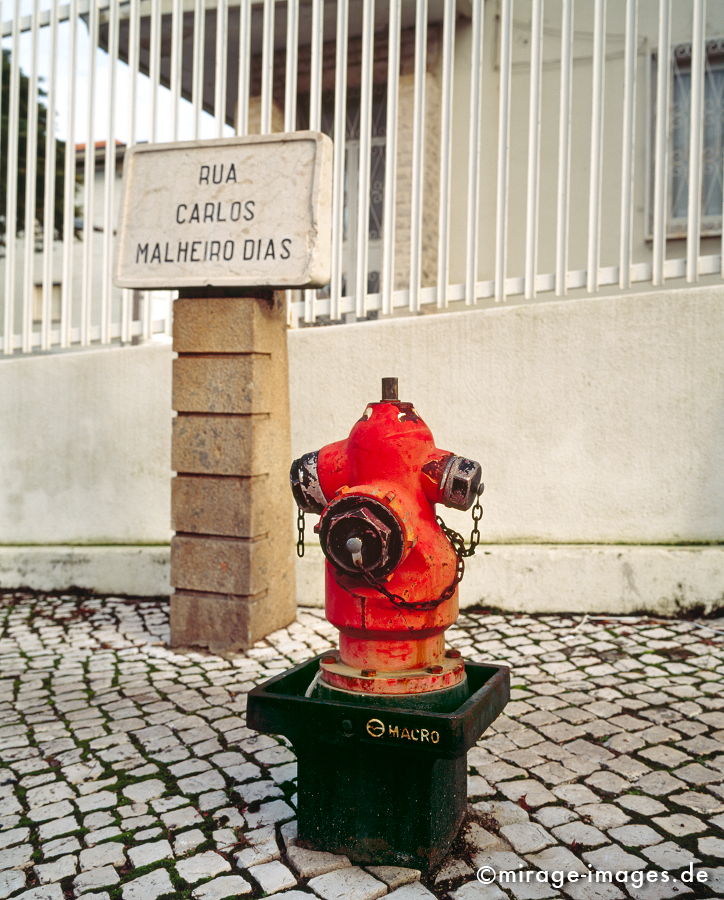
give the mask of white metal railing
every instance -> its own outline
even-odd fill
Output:
[[[0,74],[7,133],[0,144],[2,349],[7,354],[144,339],[169,329],[171,295],[119,291],[111,283],[121,161],[126,147],[138,141],[182,140],[304,128],[323,129],[334,138],[332,277],[328,289],[289,293],[290,322],[294,325],[535,299],[718,277],[724,273],[720,217],[711,213],[711,197],[721,208],[724,59],[724,5],[707,0],[527,0],[165,0],[67,0],[0,0],[3,46],[9,60]],[[685,224],[672,214],[673,179],[688,190]],[[687,132],[686,153],[671,141]]]

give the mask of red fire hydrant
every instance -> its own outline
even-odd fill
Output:
[[[505,668],[462,658],[458,650],[445,651],[444,633],[458,614],[458,582],[478,540],[480,464],[437,448],[430,431],[411,404],[397,400],[397,379],[383,379],[382,401],[369,404],[347,438],[297,459],[291,466],[292,489],[300,510],[298,552],[303,552],[304,512],[321,513],[317,529],[326,560],[326,614],[339,631],[339,648],[302,663],[254,688],[248,695],[247,726],[290,738],[297,757],[297,838],[310,848],[347,855],[354,862],[430,868],[444,859],[462,823],[467,803],[467,751],[501,712],[509,698],[509,673]],[[474,526],[469,546],[435,515],[435,504],[473,510]]]
[[[435,516],[436,503],[466,511],[475,503],[476,528],[482,510],[477,499],[482,489],[480,464],[436,447],[432,434],[411,403],[397,399],[397,378],[383,379],[382,400],[368,405],[347,439],[326,446],[293,462],[290,474],[294,497],[301,511],[322,513],[316,529],[326,558],[326,615],[339,630],[339,653],[323,656],[320,669],[322,683],[337,690],[382,695],[420,694],[459,686],[465,678],[465,667],[458,650],[445,651],[444,633],[458,615],[458,585],[464,566],[464,542]]]

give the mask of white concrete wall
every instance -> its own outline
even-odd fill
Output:
[[[298,455],[346,435],[368,400],[379,399],[380,376],[399,376],[401,398],[413,401],[441,447],[480,460],[485,476],[483,539],[496,542],[557,542],[672,543],[722,540],[724,532],[724,434],[721,344],[724,327],[724,287],[600,299],[562,301],[296,331],[289,334],[293,452]],[[469,526],[469,514],[448,512],[444,516],[459,531]]]
[[[486,482],[482,536],[487,544],[471,564],[462,589],[463,603],[487,602],[505,608],[672,612],[684,607],[724,604],[724,552],[714,545],[724,537],[724,423],[721,413],[724,390],[720,352],[724,321],[724,286],[614,298],[566,301],[294,331],[289,334],[293,453],[297,455],[345,436],[369,400],[377,399],[381,376],[398,375],[403,399],[412,399],[443,448],[481,460]],[[127,593],[164,593],[168,582],[160,548],[149,548],[142,566],[132,547],[165,543],[169,538],[170,347],[149,346],[0,361],[0,572],[0,586],[78,586]],[[313,548],[298,569],[301,602],[321,602],[321,556]],[[128,545],[121,556],[109,548],[109,577],[103,573],[101,550],[71,550],[68,559],[57,545]],[[444,517],[454,528],[469,534],[470,514],[445,511]]]
[[[77,351],[72,353],[0,360],[0,544],[115,544],[168,542],[169,538],[170,488],[169,484],[171,403],[170,346],[150,344],[140,347]]]

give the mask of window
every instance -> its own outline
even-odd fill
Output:
[[[386,126],[386,86],[375,85],[372,92],[368,233],[368,259],[367,290],[374,293],[380,289],[380,275],[382,264],[383,235],[382,230],[384,201]],[[360,157],[360,91],[356,88],[349,88],[346,101],[344,196],[343,209],[342,292],[347,295],[353,288],[356,275],[356,255],[358,219]],[[334,94],[326,91],[322,97],[321,131],[333,137],[334,133]],[[326,287],[319,295],[324,296],[329,293]]]
[[[706,48],[703,105],[701,221],[702,235],[720,235],[722,226],[722,162],[724,151],[724,38],[707,41]],[[691,44],[681,44],[674,47],[670,63],[672,73],[669,130],[669,168],[667,190],[667,237],[680,237],[686,235],[689,182],[689,146],[691,91]],[[655,93],[656,77],[652,79]]]

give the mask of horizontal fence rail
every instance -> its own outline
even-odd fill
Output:
[[[288,292],[289,321],[296,327],[486,305],[600,294],[723,277],[722,203],[724,111],[724,4],[714,0],[410,0],[96,0],[0,0],[2,67],[0,71],[0,270],[2,351],[5,355],[148,340],[169,333],[173,293],[120,290],[111,284],[124,155],[133,144],[312,129],[326,132],[334,141],[331,283],[323,289]]]

